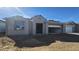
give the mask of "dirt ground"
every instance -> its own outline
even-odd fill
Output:
[[[4,35],[0,35],[0,51],[79,51],[79,35],[67,34],[60,33],[62,34],[58,34],[44,35],[30,36],[23,35],[9,36]]]

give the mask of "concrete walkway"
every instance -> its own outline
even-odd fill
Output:
[[[79,33],[66,33],[68,34],[79,35]]]

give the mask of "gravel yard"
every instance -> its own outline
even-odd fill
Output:
[[[32,36],[27,36],[23,35],[19,36],[20,35],[16,36],[0,36],[0,51],[79,51],[79,36],[78,35],[68,34],[53,34],[49,35],[44,35],[40,36],[42,35]]]

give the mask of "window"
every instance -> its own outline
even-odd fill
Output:
[[[24,30],[24,22],[15,22],[15,30]]]

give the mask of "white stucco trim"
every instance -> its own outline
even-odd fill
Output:
[[[56,27],[60,28],[62,26],[56,25],[48,25],[48,27]]]

